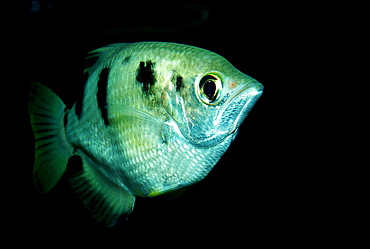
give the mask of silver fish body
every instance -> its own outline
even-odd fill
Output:
[[[129,43],[115,44],[92,51],[91,57],[97,57],[96,63],[87,70],[89,77],[85,86],[83,101],[68,110],[55,94],[45,101],[45,95],[51,95],[50,90],[39,84],[34,84],[29,109],[36,140],[35,183],[41,191],[46,192],[52,188],[64,172],[69,157],[76,155],[82,158],[83,169],[71,177],[70,182],[83,202],[96,218],[105,226],[113,226],[120,215],[130,213],[133,208],[135,196],[148,197],[183,188],[202,180],[210,171],[227,149],[234,138],[240,125],[262,93],[263,86],[255,80],[237,70],[225,58],[206,50],[181,44],[158,42]],[[49,165],[56,156],[63,160],[51,170]],[[46,148],[53,150],[52,154],[45,152]],[[40,106],[50,106],[41,110]]]

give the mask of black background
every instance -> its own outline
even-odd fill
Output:
[[[175,246],[180,246],[184,243],[231,243],[247,245],[253,242],[261,243],[306,244],[328,236],[328,231],[339,222],[335,218],[337,210],[332,202],[341,191],[332,182],[334,176],[326,154],[327,138],[316,135],[318,130],[328,130],[312,103],[318,101],[321,97],[314,84],[323,79],[319,72],[330,51],[330,43],[324,37],[338,27],[331,21],[321,22],[329,11],[310,2],[302,2],[296,5],[272,1],[153,1],[145,0],[129,2],[116,0],[76,1],[40,1],[39,7],[30,1],[25,1],[14,9],[15,17],[12,21],[15,47],[12,65],[19,70],[12,75],[16,83],[12,93],[18,99],[12,103],[12,128],[16,131],[10,146],[14,172],[15,180],[8,186],[10,213],[6,213],[5,218],[11,220],[10,233],[33,235],[29,242],[39,244],[48,236],[55,236],[57,241],[94,243],[101,240],[126,242],[130,241],[139,244],[154,241],[164,245],[175,239]],[[65,176],[48,195],[41,195],[34,189],[32,176],[34,153],[34,141],[27,111],[30,81],[38,81],[53,89],[70,107],[78,96],[83,82],[83,71],[87,65],[84,58],[89,51],[112,42],[162,41],[183,43],[208,49],[225,57],[238,69],[256,79],[265,86],[264,93],[243,124],[235,141],[208,176],[179,197],[172,200],[161,198],[137,198],[133,213],[119,226],[108,229],[101,228],[79,201],[69,185]]]

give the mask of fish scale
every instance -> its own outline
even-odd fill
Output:
[[[89,57],[97,57],[96,63],[85,71],[89,75],[84,90],[83,99],[68,110],[58,96],[46,87],[38,83],[33,83],[29,107],[32,125],[36,138],[35,155],[34,180],[40,191],[47,192],[56,184],[65,170],[70,157],[77,156],[81,158],[82,166],[80,170],[71,171],[70,182],[81,200],[98,222],[107,227],[113,226],[122,215],[128,215],[133,209],[136,197],[151,197],[185,188],[203,179],[211,170],[233,141],[241,124],[262,93],[263,87],[259,82],[235,69],[226,59],[208,50],[186,45],[161,42],[140,42],[115,44],[92,51]]]

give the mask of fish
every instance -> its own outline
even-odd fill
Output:
[[[68,174],[69,182],[81,201],[100,224],[105,227],[114,226],[121,217],[128,216],[133,210],[136,197],[152,197],[185,189],[205,178],[234,140],[243,121],[263,92],[263,85],[256,80],[238,70],[223,57],[208,50],[188,45],[165,42],[114,43],[88,53],[88,58],[93,58],[97,61],[84,71],[88,75],[83,92],[83,97],[68,108],[52,90],[38,82],[32,82],[28,108],[31,124],[35,138],[35,158],[33,175],[35,187],[42,193],[47,193],[54,188],[66,171],[69,160],[76,157],[81,161],[81,168]]]

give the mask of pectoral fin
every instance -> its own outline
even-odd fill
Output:
[[[132,210],[135,202],[135,197],[127,190],[124,187],[117,184],[112,181],[100,172],[97,164],[81,151],[77,151],[76,154],[80,156],[82,159],[83,166],[81,171],[74,173],[70,179],[71,184],[79,197],[86,207],[101,224],[106,227],[110,227],[116,224],[120,217],[125,214],[129,214]]]
[[[121,104],[111,104],[106,107],[110,112],[113,115],[120,115],[128,117],[134,118],[139,121],[147,123],[151,123],[157,126],[161,126],[163,125],[163,121],[152,115],[147,112],[127,105]]]

